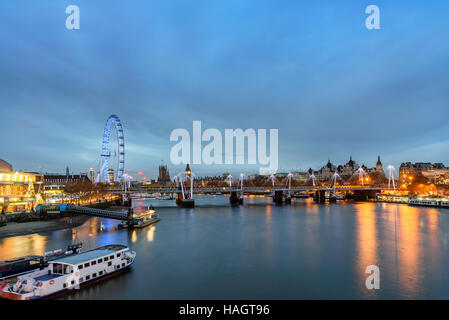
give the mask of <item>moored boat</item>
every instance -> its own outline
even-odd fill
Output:
[[[439,207],[441,206],[441,202],[437,200],[429,199],[410,199],[408,202],[409,205],[417,206],[434,207]]]
[[[118,226],[120,228],[142,228],[160,221],[160,219],[158,215],[154,209],[152,208],[151,208],[140,214],[133,214],[132,217],[131,224],[129,221],[125,221],[121,222]]]
[[[27,273],[17,277],[17,282],[13,283],[3,283],[0,287],[0,297],[7,299],[18,300],[29,300],[53,297],[82,287],[87,285],[110,277],[126,269],[131,266],[135,259],[136,253],[130,250],[127,246],[116,244],[103,246],[98,248],[74,255],[67,256],[58,260],[49,261],[48,265],[44,268]]]

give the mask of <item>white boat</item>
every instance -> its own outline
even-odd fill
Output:
[[[78,254],[69,256],[49,262],[47,267],[24,274],[18,277],[16,283],[6,282],[0,285],[0,297],[7,299],[18,300],[29,300],[53,297],[80,288],[89,284],[103,280],[112,276],[128,268],[135,261],[136,253],[123,245],[112,244],[104,246]]]
[[[420,206],[435,207],[439,207],[440,205],[440,201],[434,200],[426,200],[414,199],[410,199],[408,203],[410,204],[408,205]]]

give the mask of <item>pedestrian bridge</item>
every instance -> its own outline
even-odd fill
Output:
[[[278,191],[285,192],[305,192],[328,191],[378,191],[391,189],[387,186],[379,186],[375,187],[367,186],[360,186],[345,185],[341,186],[318,187],[314,186],[280,187],[204,187],[194,187],[191,193],[229,193],[233,192],[248,193],[273,193]],[[172,187],[153,188],[149,187],[133,187],[129,188],[125,191],[120,187],[111,187],[106,189],[109,193],[128,194],[152,194],[159,193],[163,194],[178,193],[182,192],[180,188]]]
[[[42,205],[37,205],[36,212],[39,213],[65,213],[63,212],[70,213],[81,214],[91,216],[121,220],[128,220],[128,212],[120,212],[109,210],[77,206],[67,203],[62,204]]]

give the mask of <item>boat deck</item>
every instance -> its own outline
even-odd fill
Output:
[[[48,274],[40,276],[34,279],[37,281],[46,281],[62,276],[61,274]]]

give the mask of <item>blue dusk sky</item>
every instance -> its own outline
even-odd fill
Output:
[[[161,160],[168,165],[173,175],[182,169],[170,164],[170,134],[173,129],[184,128],[192,132],[192,120],[201,120],[204,128],[252,128],[279,129],[279,171],[318,169],[330,159],[335,164],[347,162],[350,154],[360,164],[374,166],[379,154],[385,166],[391,163],[397,167],[404,161],[425,161],[449,163],[449,1],[388,0],[270,1],[259,0],[123,1],[73,0],[69,1],[1,0],[0,5],[0,98],[1,158],[11,163],[15,169],[54,172],[64,172],[67,164],[73,172],[86,172],[92,166],[99,168],[103,130],[108,115],[117,114],[123,123],[126,147],[126,170],[132,174],[141,169],[149,177],[155,177]],[[255,166],[192,166],[199,175],[226,172],[258,172]],[[80,30],[67,30],[65,8],[73,3],[80,8]],[[365,8],[373,3],[380,8],[380,30],[367,30]]]

